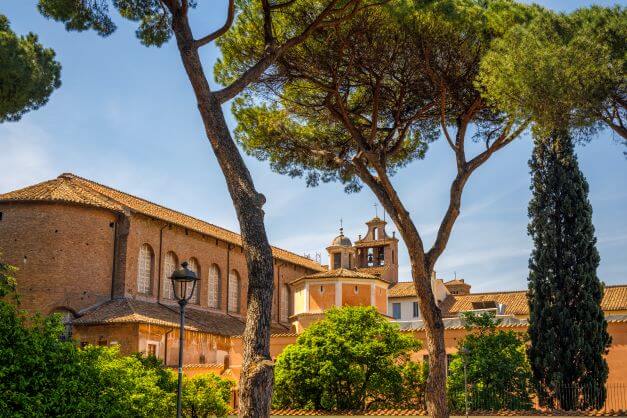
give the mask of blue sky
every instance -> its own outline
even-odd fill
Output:
[[[43,109],[27,114],[20,122],[0,124],[0,193],[56,177],[61,172],[72,172],[231,229],[238,230],[237,220],[222,175],[205,136],[191,90],[172,42],[160,48],[144,48],[134,37],[134,24],[117,19],[118,31],[105,40],[92,33],[67,33],[61,24],[46,20],[35,11],[36,0],[3,0],[0,12],[7,15],[16,33],[36,32],[44,45],[54,48],[63,67],[62,86]],[[525,289],[531,243],[526,233],[530,181],[527,163],[531,152],[530,138],[526,135],[497,154],[474,174],[465,190],[461,212],[448,247],[436,266],[438,276],[448,279],[456,275],[473,285],[473,291]],[[245,157],[259,190],[267,196],[266,223],[271,243],[299,253],[321,253],[326,263],[325,248],[338,231],[340,217],[344,220],[345,232],[353,239],[365,232],[364,222],[374,216],[375,197],[365,188],[360,194],[346,195],[338,183],[307,189],[303,181],[273,174],[266,163]],[[601,260],[599,275],[607,284],[627,283],[627,160],[623,155],[623,148],[608,130],[577,150],[581,167],[588,179]],[[425,160],[412,163],[393,179],[424,239],[430,245],[447,203],[448,189],[454,171],[453,155],[441,140],[431,147]],[[200,1],[192,21],[198,37],[223,24],[226,0]],[[594,2],[567,0],[538,2],[553,9],[571,10]],[[208,75],[219,52],[212,45],[201,50]],[[410,280],[407,254],[402,250],[400,280]],[[224,111],[234,127],[228,104]],[[599,1],[594,4],[613,5],[616,1]]]

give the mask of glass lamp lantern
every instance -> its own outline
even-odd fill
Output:
[[[171,277],[174,294],[174,298],[179,301],[183,301],[188,302],[193,296],[196,286],[196,282],[199,280],[196,273],[188,268],[188,262],[183,262],[180,267],[174,271]]]

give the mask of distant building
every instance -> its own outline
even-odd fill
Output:
[[[62,313],[69,334],[81,344],[118,345],[124,353],[143,352],[155,355],[172,367],[178,363],[178,306],[172,298],[170,274],[185,259],[200,278],[198,291],[186,312],[185,370],[189,374],[211,371],[237,379],[241,368],[248,274],[240,236],[231,231],[72,174],[63,174],[55,179],[0,195],[0,249],[4,260],[19,267],[17,278],[23,308],[48,314],[54,312]],[[418,338],[425,338],[419,302],[412,282],[398,280],[398,238],[387,233],[385,221],[376,217],[365,223],[368,231],[353,242],[341,230],[328,247],[329,267],[307,258],[273,246],[275,289],[272,310],[271,354],[276,356],[313,322],[323,317],[326,310],[335,306],[372,306]],[[431,280],[434,295],[444,317],[446,351],[454,354],[458,342],[466,333],[459,315],[465,311],[494,312],[501,320],[501,326],[525,333],[529,314],[525,291],[472,293],[470,284],[458,278],[446,282],[434,275]],[[608,356],[611,382],[627,382],[627,285],[607,286],[602,305],[613,340]],[[422,360],[426,350],[414,355]]]

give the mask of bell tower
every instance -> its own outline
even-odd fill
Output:
[[[326,248],[329,256],[329,264],[332,271],[340,268],[351,269],[355,268],[355,250],[350,239],[343,234],[343,229],[341,226],[340,231],[340,235],[334,238],[330,246]]]
[[[361,235],[354,245],[356,249],[356,267],[365,271],[371,270],[375,274],[379,274],[382,279],[392,283],[398,282],[398,240],[393,232],[391,238],[387,233],[385,228],[388,223],[376,216],[371,220],[366,223],[368,229],[366,234],[362,239]]]

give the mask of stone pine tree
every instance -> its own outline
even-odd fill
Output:
[[[604,314],[600,306],[603,294],[603,286],[596,274],[600,259],[597,249],[592,220],[592,208],[588,198],[588,184],[579,169],[571,138],[567,129],[553,129],[547,134],[536,132],[534,153],[530,161],[533,195],[529,207],[530,224],[529,233],[535,245],[530,259],[529,290],[530,321],[529,330],[531,342],[528,352],[541,403],[546,406],[569,410],[602,407],[606,396],[605,383],[608,376],[608,368],[605,358],[610,341]]]
[[[269,346],[273,281],[273,259],[264,224],[264,196],[256,190],[252,177],[228,129],[221,105],[233,98],[265,72],[271,71],[275,62],[290,49],[301,43],[320,27],[336,24],[364,7],[376,6],[379,0],[320,0],[314,1],[228,0],[228,13],[224,25],[214,30],[205,27],[197,28],[197,32],[208,34],[196,37],[192,30],[191,16],[198,13],[196,0],[38,0],[38,8],[44,16],[64,23],[67,30],[74,31],[95,30],[100,36],[108,36],[117,29],[109,9],[112,5],[123,18],[139,23],[136,34],[142,44],[149,46],[161,46],[174,37],[180,55],[180,59],[195,95],[196,103],[207,136],[224,176],[238,218],[248,271],[247,317],[245,331],[242,371],[240,379],[240,417],[260,417],[269,415],[273,376]],[[219,39],[230,31],[233,23],[241,19],[243,8],[258,17],[264,34],[261,43],[262,53],[251,57],[240,66],[241,73],[227,82],[223,88],[212,91],[200,55],[200,49]],[[289,33],[277,30],[275,23],[285,15],[297,15],[300,25]],[[295,5],[307,5],[305,10],[295,10]],[[196,16],[196,22],[204,21],[202,16]]]
[[[55,59],[55,53],[52,49],[43,47],[38,41],[37,35],[30,33],[24,36],[19,36],[11,30],[8,19],[0,13],[0,123],[8,121],[17,121],[27,112],[37,109],[45,104],[54,90],[60,86],[60,76],[61,66]]]
[[[278,60],[275,71],[264,74],[235,101],[234,112],[238,122],[236,136],[249,154],[268,160],[275,171],[292,176],[306,176],[308,185],[329,181],[341,182],[349,192],[359,190],[364,184],[373,192],[397,227],[408,250],[412,276],[426,330],[426,347],[429,353],[429,374],[426,386],[426,403],[430,417],[448,417],[446,394],[446,357],[442,314],[431,287],[431,278],[436,262],[445,250],[460,212],[463,190],[473,173],[487,161],[517,138],[527,127],[528,121],[509,114],[487,102],[476,85],[480,62],[493,40],[520,22],[530,19],[542,9],[504,0],[443,0],[435,2],[388,1],[386,6],[356,11],[352,19],[322,27]],[[439,138],[449,146],[454,174],[448,189],[449,198],[433,244],[424,242],[424,233],[417,225],[417,213],[411,213],[394,185],[393,176],[400,175],[403,167],[426,156],[428,144]],[[249,59],[262,53],[263,26],[257,14],[242,12],[242,18],[229,34],[218,42],[224,54],[216,67],[219,82],[227,83],[241,73]],[[280,30],[290,34],[299,24],[298,14],[285,14],[280,21]],[[412,178],[418,189],[424,179]]]
[[[490,96],[507,109],[531,116],[545,127],[551,125],[558,127],[565,121],[573,128],[588,130],[609,127],[618,139],[627,145],[627,84],[625,76],[627,69],[627,8],[618,5],[610,8],[595,6],[578,10],[570,14],[547,14],[525,26],[518,26],[494,43],[492,50],[483,61],[481,78]]]

